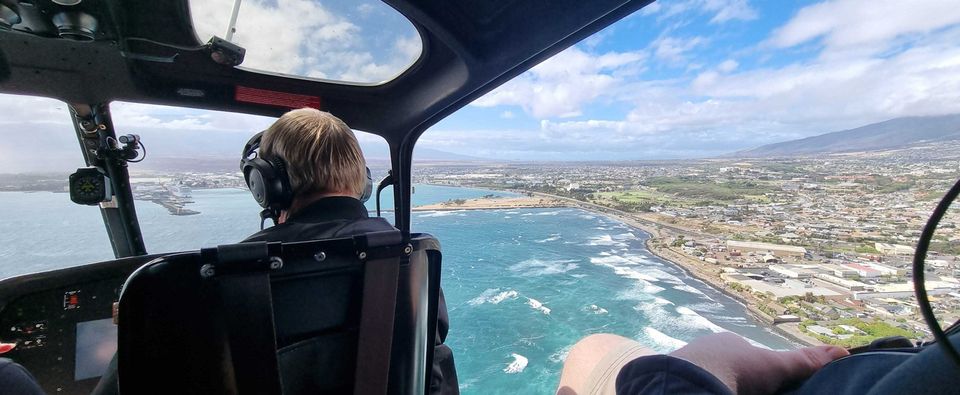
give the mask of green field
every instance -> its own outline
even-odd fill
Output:
[[[677,177],[655,177],[644,182],[645,185],[655,188],[659,192],[676,196],[681,198],[707,200],[721,202],[730,202],[741,199],[750,198],[755,200],[767,193],[773,192],[778,189],[764,182],[739,180],[718,182],[699,178]]]

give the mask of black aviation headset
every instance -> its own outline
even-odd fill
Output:
[[[265,209],[261,212],[261,228],[268,217],[276,224],[281,211],[289,207],[292,201],[294,192],[290,183],[286,164],[283,159],[278,157],[267,159],[262,158],[258,153],[264,131],[262,131],[252,136],[243,149],[241,160],[241,169],[247,186],[260,206]],[[366,167],[366,182],[363,193],[359,200],[364,203],[369,199],[372,193],[372,181],[370,169]]]

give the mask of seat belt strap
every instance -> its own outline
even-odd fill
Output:
[[[221,299],[223,321],[228,338],[235,382],[238,394],[281,395],[282,389],[277,354],[276,338],[270,280],[268,272],[254,272],[221,276],[217,278]]]
[[[388,386],[397,291],[399,278],[400,257],[386,259],[376,259],[365,262],[362,301],[354,386],[354,394],[387,394]]]

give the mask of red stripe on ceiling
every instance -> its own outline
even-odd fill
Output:
[[[304,95],[240,86],[236,86],[235,97],[236,102],[253,103],[294,109],[307,107],[320,109],[320,98],[317,96]]]

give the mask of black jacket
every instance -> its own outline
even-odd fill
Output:
[[[249,237],[243,241],[282,241],[287,242],[302,241],[347,236],[379,231],[396,229],[383,218],[369,218],[367,208],[357,199],[348,197],[327,197],[319,200],[294,214],[282,224],[263,230]],[[432,377],[430,384],[431,394],[459,394],[458,383],[452,350],[444,342],[448,333],[449,321],[444,296],[441,289],[439,300],[437,344],[435,344]]]

